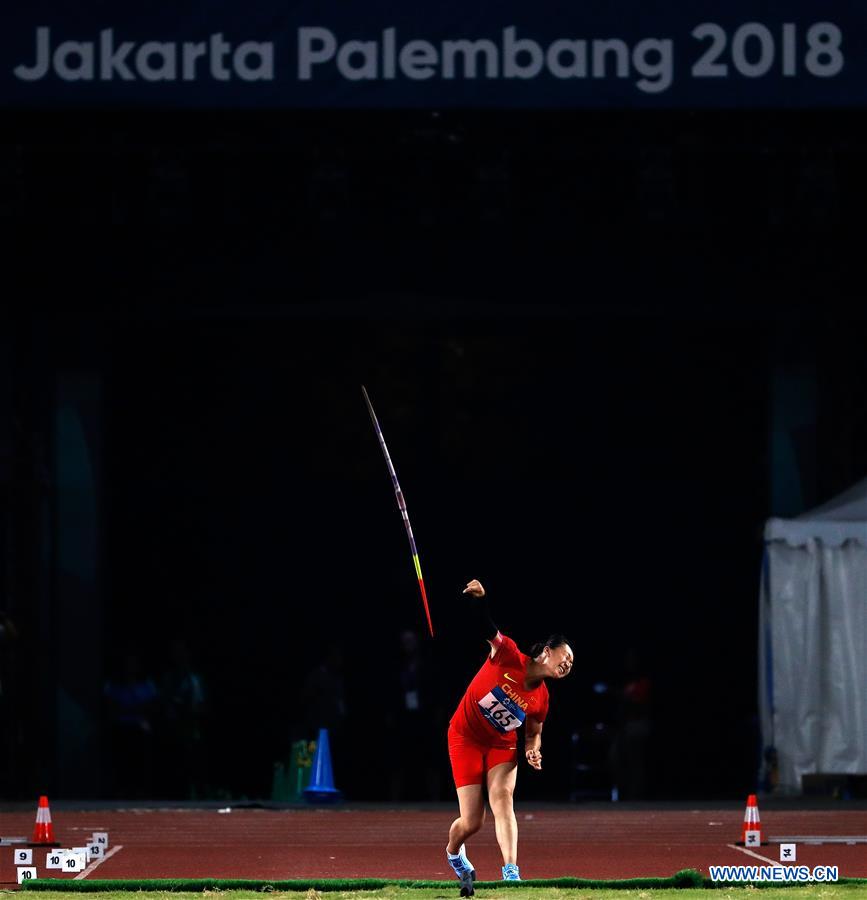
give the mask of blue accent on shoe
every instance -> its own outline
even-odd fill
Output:
[[[451,854],[447,852],[448,861],[455,871],[459,873],[462,868],[469,870],[473,870],[473,866],[466,855],[465,849],[465,845],[462,844],[457,854]]]
[[[466,897],[473,896],[474,892],[474,882],[476,878],[475,870],[464,868],[458,875],[461,887],[461,896]]]
[[[521,880],[519,868],[516,864],[507,864],[502,867],[502,879],[510,881]]]
[[[451,854],[447,852],[447,859],[454,871],[461,884],[461,897],[470,897],[474,895],[474,888],[473,883],[476,878],[476,873],[466,855],[463,843],[459,850],[458,854]]]

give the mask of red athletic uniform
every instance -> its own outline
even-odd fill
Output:
[[[528,716],[540,722],[544,721],[548,711],[548,691],[544,681],[531,690],[525,687],[526,671],[531,658],[521,652],[512,639],[498,632],[492,643],[494,655],[488,657],[468,687],[451,720],[448,734],[450,759],[456,787],[484,783],[486,772],[498,764],[514,761],[517,756],[517,730]]]

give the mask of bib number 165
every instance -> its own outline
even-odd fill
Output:
[[[523,721],[523,715],[517,710],[513,708],[507,699],[498,697],[495,693],[490,692],[478,702],[484,716],[494,728],[501,732],[506,733],[518,729]]]

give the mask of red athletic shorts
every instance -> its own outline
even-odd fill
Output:
[[[455,787],[485,783],[487,771],[500,764],[517,762],[517,747],[492,747],[481,744],[449,727],[448,735],[448,747]]]

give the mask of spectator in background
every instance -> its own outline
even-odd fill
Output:
[[[340,765],[334,760],[339,760],[342,750],[342,741],[347,711],[345,693],[343,654],[339,645],[332,644],[325,657],[306,676],[301,693],[303,709],[303,733],[295,736],[309,741],[316,739],[320,728],[326,728],[329,733],[332,761],[336,773]]]
[[[629,647],[624,658],[624,683],[620,693],[618,713],[611,750],[611,763],[612,777],[617,797],[621,800],[639,800],[648,797],[648,759],[651,734],[651,709],[652,683],[636,650]]]
[[[401,632],[394,674],[388,680],[389,687],[386,723],[392,768],[389,788],[391,801],[414,800],[439,800],[441,790],[438,761],[441,751],[441,735],[445,717],[435,700],[436,694],[431,688],[432,677],[429,663],[421,652],[421,644],[418,632],[408,629]]]
[[[153,787],[154,719],[158,695],[157,689],[152,679],[145,674],[139,654],[130,650],[124,654],[117,674],[107,679],[103,691],[107,708],[114,773],[114,797],[139,798],[151,796]]]
[[[205,754],[203,750],[203,725],[205,709],[205,691],[201,675],[194,669],[189,649],[184,640],[177,638],[170,644],[168,664],[160,680],[160,730],[159,739],[162,761],[160,771],[168,796],[185,799],[200,799],[206,792]]]

